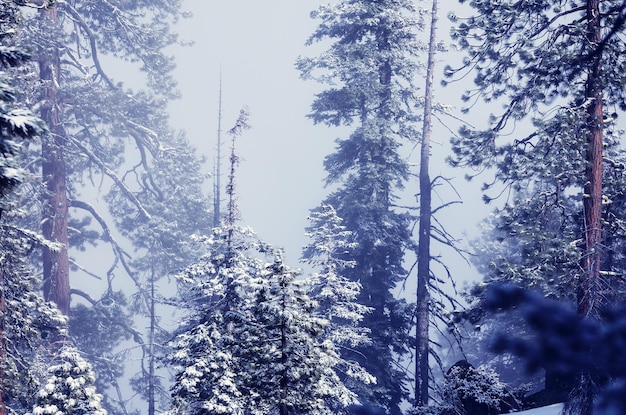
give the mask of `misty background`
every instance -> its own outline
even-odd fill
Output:
[[[342,129],[316,125],[306,117],[315,94],[324,89],[318,82],[301,80],[294,64],[298,56],[313,56],[324,49],[324,43],[304,45],[318,24],[309,14],[326,2],[319,0],[277,0],[270,3],[247,0],[235,0],[226,2],[186,0],[182,9],[191,12],[191,17],[180,21],[177,28],[181,40],[191,44],[172,50],[177,66],[174,72],[182,97],[170,103],[171,124],[174,128],[185,130],[190,141],[206,159],[207,191],[211,193],[218,125],[220,77],[222,86],[222,119],[223,167],[226,163],[231,139],[226,133],[233,126],[242,107],[249,106],[251,128],[237,141],[237,150],[241,158],[236,180],[236,189],[242,224],[252,227],[265,241],[285,249],[287,262],[295,265],[307,240],[304,234],[310,209],[318,206],[328,192],[324,187],[323,159],[334,150],[335,139],[342,136]],[[456,199],[463,202],[444,209],[438,216],[448,231],[461,241],[460,246],[468,249],[468,242],[478,237],[478,224],[494,207],[483,204],[479,185],[486,179],[483,175],[468,183],[464,177],[468,172],[450,166],[444,161],[450,150],[449,140],[459,127],[458,119],[444,117],[433,122],[431,177],[439,175],[451,179],[459,195],[445,186],[434,189],[433,207]],[[440,3],[437,39],[448,49],[436,57],[435,100],[451,107],[452,113],[475,126],[485,120],[485,113],[475,108],[467,115],[461,114],[461,94],[471,86],[472,77],[443,88],[440,83],[445,65],[459,62],[461,54],[451,46],[449,12],[462,16],[464,8],[455,2]],[[475,281],[479,278],[466,261],[450,250],[443,250],[445,257],[459,288],[466,281]],[[416,179],[405,188],[405,203],[417,206],[418,183]],[[410,153],[410,161],[417,173],[419,157],[419,146]],[[415,81],[423,92],[423,73]],[[439,253],[435,244],[433,254]]]

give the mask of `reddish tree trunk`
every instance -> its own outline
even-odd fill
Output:
[[[583,261],[583,269],[584,273],[579,286],[579,311],[581,315],[586,316],[595,314],[602,299],[601,262],[602,230],[602,165],[603,133],[602,122],[603,118],[601,72],[601,53],[592,53],[591,62],[586,85],[586,97],[588,104],[586,126],[588,130],[586,160],[586,182],[584,188],[584,222],[585,241]],[[588,25],[587,29],[589,44],[598,46],[602,40],[599,0],[587,0]]]
[[[60,244],[60,250],[44,248],[43,255],[43,263],[44,299],[55,302],[60,310],[65,315],[69,314],[70,297],[68,243],[68,205],[66,179],[66,168],[64,156],[65,134],[62,124],[62,103],[57,92],[60,81],[60,59],[57,50],[39,58],[40,77],[44,85],[42,93],[43,104],[41,112],[42,119],[48,124],[50,132],[42,138],[42,175],[46,190],[43,203],[42,233],[46,240]],[[49,11],[42,11],[42,18],[49,18],[56,21],[57,15],[56,7],[52,7]]]

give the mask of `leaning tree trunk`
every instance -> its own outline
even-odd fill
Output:
[[[47,123],[50,131],[42,139],[42,175],[46,191],[43,204],[42,232],[45,239],[58,244],[60,249],[43,248],[43,263],[44,299],[55,302],[61,312],[65,315],[69,315],[70,295],[68,245],[68,204],[66,180],[66,168],[64,156],[65,134],[62,124],[62,113],[63,105],[58,93],[58,86],[60,82],[60,59],[58,51],[52,48],[50,52],[45,50],[39,58],[40,78],[43,84],[42,96],[43,104],[41,112],[42,119]],[[48,10],[42,12],[42,19],[57,20],[57,10],[54,6]]]
[[[421,147],[419,181],[420,185],[419,196],[420,215],[419,220],[418,253],[417,258],[418,264],[416,348],[415,377],[415,406],[428,406],[429,396],[429,330],[430,314],[429,309],[430,295],[429,291],[430,269],[431,213],[431,182],[429,174],[430,143],[432,111],[435,44],[435,39],[437,15],[437,0],[433,0],[432,9],[426,81],[422,139]]]
[[[589,316],[597,313],[602,297],[601,265],[602,227],[602,196],[603,128],[602,124],[603,116],[601,74],[601,62],[602,54],[600,50],[591,52],[590,64],[586,86],[585,97],[588,104],[586,124],[587,133],[586,166],[583,204],[584,208],[584,231],[585,241],[583,257],[583,274],[579,286],[578,301],[579,311],[582,316]],[[600,45],[602,39],[599,0],[587,0],[587,13],[588,19],[587,34],[589,45]]]

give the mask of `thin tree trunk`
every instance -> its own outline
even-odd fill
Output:
[[[4,271],[0,263],[0,415],[6,415],[7,411],[6,404],[6,390],[7,384],[6,380],[7,375],[3,369],[6,367],[7,353],[5,338],[5,317],[6,307],[5,296],[6,288],[4,278]]]
[[[288,393],[288,382],[287,363],[288,359],[287,350],[287,334],[286,303],[286,290],[285,277],[281,271],[280,279],[281,278],[282,299],[281,336],[281,353],[282,375],[280,381],[280,396],[281,400],[279,408],[279,415],[288,415],[287,399]]]
[[[149,339],[148,351],[149,355],[148,370],[148,415],[155,415],[155,359],[156,361],[155,352],[155,333],[156,329],[155,298],[155,291],[154,270],[152,270],[150,281],[150,316]]]
[[[583,269],[584,273],[579,288],[579,311],[582,316],[590,316],[596,313],[602,299],[601,272],[602,214],[602,167],[603,131],[602,127],[603,111],[601,78],[601,53],[592,53],[591,62],[586,85],[586,101],[588,102],[586,126],[588,130],[586,160],[586,180],[583,199],[585,227],[585,241],[583,261]],[[591,45],[599,45],[602,40],[599,0],[587,0],[587,7],[588,22],[587,31],[588,40]]]
[[[437,0],[433,0],[431,13],[431,22],[426,80],[424,110],[419,179],[420,187],[419,193],[420,197],[419,204],[420,208],[418,246],[417,324],[416,335],[415,399],[415,406],[427,406],[429,399],[429,331],[430,313],[429,309],[430,295],[429,290],[430,270],[431,212],[431,182],[429,174],[430,144],[433,90],[434,61],[436,42]]]
[[[64,158],[65,132],[63,128],[62,110],[63,105],[58,94],[58,86],[60,82],[60,60],[58,51],[52,50],[49,55],[45,52],[39,59],[40,78],[44,84],[42,98],[44,103],[41,112],[42,119],[48,124],[50,132],[42,138],[42,175],[46,189],[44,197],[44,203],[42,223],[42,232],[45,239],[59,244],[61,248],[57,250],[43,248],[43,263],[44,299],[55,302],[61,312],[65,315],[69,315],[70,298],[68,244],[68,204],[66,180],[66,166]],[[57,21],[57,10],[54,6],[46,11],[42,11],[42,18],[48,18],[53,21]]]
[[[214,191],[214,210],[213,214],[214,218],[213,222],[213,227],[219,227],[221,222],[221,145],[221,141],[222,103],[222,87],[221,70],[220,72],[219,100],[218,113],[217,145],[216,151],[217,153],[216,157]]]

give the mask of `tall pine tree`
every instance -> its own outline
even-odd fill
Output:
[[[322,202],[333,206],[358,245],[348,258],[357,264],[345,273],[351,281],[360,281],[362,288],[358,301],[373,310],[363,318],[362,325],[370,329],[372,344],[359,346],[354,357],[377,379],[377,385],[358,391],[362,400],[387,407],[392,414],[400,414],[400,402],[407,397],[406,374],[395,363],[407,353],[410,311],[406,303],[395,298],[392,291],[405,274],[402,264],[405,250],[411,245],[410,216],[394,207],[394,202],[409,175],[408,163],[400,154],[401,146],[417,139],[415,106],[417,101],[413,81],[417,68],[416,58],[419,48],[415,32],[421,26],[412,2],[401,0],[366,1],[362,0],[347,0],[321,7],[311,15],[321,22],[307,43],[330,41],[330,47],[316,58],[299,58],[297,65],[304,79],[316,79],[329,87],[315,97],[309,117],[315,122],[333,126],[345,125],[353,127],[346,138],[338,139],[336,151],[326,158],[327,184],[336,186],[336,190]]]
[[[467,53],[463,69],[447,68],[450,76],[474,69],[476,88],[463,97],[473,103],[480,98],[503,105],[503,110],[489,118],[489,126],[481,132],[463,128],[460,137],[453,139],[454,164],[495,169],[496,181],[515,194],[523,190],[532,203],[546,212],[568,209],[564,201],[573,194],[577,195],[579,212],[575,216],[578,230],[565,232],[564,236],[578,238],[567,241],[551,241],[558,251],[548,255],[552,261],[572,260],[571,247],[578,247],[578,253],[567,266],[571,271],[564,277],[574,282],[576,293],[568,292],[569,298],[574,298],[580,315],[597,319],[603,306],[609,304],[616,293],[617,279],[609,235],[616,223],[610,219],[611,201],[620,194],[607,185],[607,178],[620,173],[624,166],[606,155],[612,145],[613,115],[626,108],[623,89],[626,62],[623,57],[624,40],[620,33],[624,23],[624,4],[620,1],[545,1],[470,2],[474,15],[460,22],[452,34]],[[525,222],[512,224],[517,232],[534,232],[538,228],[524,226]],[[581,373],[578,380],[588,385],[597,380]],[[586,402],[579,413],[589,413],[592,403]],[[527,121],[527,129],[515,129],[521,121]],[[536,266],[545,266],[541,255],[536,257]],[[542,236],[528,238],[538,242]],[[550,226],[558,226],[558,220]]]

